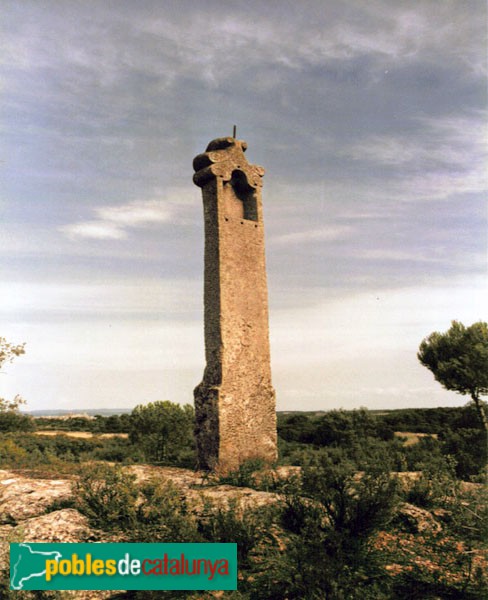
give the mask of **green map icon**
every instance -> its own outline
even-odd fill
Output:
[[[11,577],[10,581],[11,589],[16,590],[22,590],[25,582],[33,578],[40,577],[44,578],[46,571],[46,559],[59,561],[62,555],[57,551],[52,551],[48,552],[33,550],[28,543],[20,543],[18,546],[18,555],[15,559],[15,563],[11,567]]]

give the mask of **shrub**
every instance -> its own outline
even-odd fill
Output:
[[[79,479],[73,483],[73,494],[76,500],[76,508],[82,513],[88,517],[92,526],[106,530],[119,529],[129,529],[134,526],[136,518],[136,504],[138,496],[138,491],[135,482],[135,476],[125,472],[119,467],[114,467],[104,464],[94,463],[82,467]]]
[[[256,487],[256,474],[265,467],[265,462],[261,459],[249,459],[240,464],[238,468],[226,474],[219,477],[218,482],[220,484],[225,484],[240,487]]]
[[[192,513],[185,497],[171,481],[158,481],[153,479],[142,484],[140,488],[140,497],[135,516],[135,521],[128,533],[130,542],[193,542],[200,541],[195,517]]]
[[[433,456],[430,461],[420,465],[421,473],[419,477],[406,492],[406,501],[423,508],[431,508],[435,506],[442,506],[449,502],[458,495],[459,487],[459,483],[455,477],[455,463],[452,458],[440,456]]]
[[[133,410],[130,416],[130,441],[142,450],[147,461],[158,464],[173,464],[184,467],[191,467],[195,466],[194,439],[193,431],[194,427],[194,409],[189,405],[182,406],[168,401],[158,401],[144,406],[140,405]]]
[[[430,437],[421,437],[415,444],[404,446],[404,454],[405,454],[407,470],[412,471],[422,470],[425,465],[434,461],[442,461],[442,446],[440,442],[434,438]]]
[[[144,457],[143,452],[132,444],[128,439],[120,438],[104,438],[97,441],[97,446],[91,454],[94,460],[102,460],[126,464],[143,462]]]
[[[27,465],[29,461],[29,456],[25,449],[18,445],[11,439],[7,438],[0,439],[0,463],[2,466],[19,467],[23,467]]]
[[[4,412],[0,412],[0,431],[4,432],[13,431],[20,431],[29,432],[35,429],[34,421],[30,416],[21,414],[15,411],[8,411]]]
[[[397,502],[396,481],[391,478],[387,470],[377,467],[370,467],[364,473],[358,474],[353,463],[337,453],[322,452],[312,463],[303,469],[302,486],[286,497],[282,508],[281,519],[285,551],[276,550],[267,558],[265,568],[256,576],[251,598],[325,598],[329,600],[369,598],[373,599],[388,598],[388,579],[372,543],[373,535],[389,521]]]
[[[448,430],[442,434],[442,438],[443,442],[442,449],[443,454],[455,457],[456,461],[456,475],[462,479],[468,479],[483,473],[486,469],[488,448],[486,431],[479,428],[462,428],[455,431]]]
[[[199,531],[205,541],[216,543],[237,543],[238,565],[241,570],[248,570],[253,563],[252,555],[260,546],[262,550],[269,535],[270,528],[273,518],[273,507],[246,507],[237,499],[231,499],[226,506],[218,506],[208,503],[205,516],[199,520]]]
[[[172,482],[151,480],[136,486],[135,477],[120,467],[103,464],[92,464],[83,467],[80,477],[73,485],[73,492],[76,508],[89,518],[91,525],[108,531],[117,530],[127,542],[188,542],[199,541],[200,537],[198,531],[196,518],[191,512],[185,497]]]

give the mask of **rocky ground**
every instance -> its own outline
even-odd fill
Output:
[[[26,471],[15,471],[0,470],[0,571],[8,570],[9,542],[95,542],[106,541],[106,534],[90,527],[87,518],[73,508],[62,508],[69,503],[73,479],[41,479]],[[203,505],[205,497],[226,505],[231,499],[239,499],[244,506],[252,505],[257,506],[267,504],[276,500],[276,494],[228,485],[216,485],[197,472],[179,468],[139,465],[127,467],[127,471],[136,475],[137,481],[141,482],[154,477],[170,480],[181,489],[197,508]],[[111,598],[112,592],[64,592],[65,597],[80,600]],[[289,472],[284,472],[280,475],[286,476]]]
[[[0,470],[0,571],[8,571],[9,542],[98,542],[109,541],[106,533],[90,527],[87,518],[71,507],[73,475],[71,479],[42,479],[33,472]],[[473,551],[445,537],[444,524],[451,516],[441,509],[429,511],[407,503],[401,503],[393,523],[393,532],[380,532],[375,543],[392,563],[386,567],[393,575],[416,568],[429,568],[435,577],[446,577],[446,572],[456,574],[455,562],[463,553]],[[205,505],[205,498],[224,505],[237,498],[244,506],[262,506],[276,501],[279,496],[275,493],[255,490],[250,488],[219,484],[215,481],[211,481],[201,473],[179,468],[138,465],[125,468],[140,482],[153,478],[169,479],[183,492],[196,510]],[[114,592],[63,592],[63,598],[76,600],[107,599],[113,596]],[[279,467],[274,478],[287,478],[297,473],[297,467]],[[400,475],[403,484],[409,486],[419,477],[418,472]],[[486,560],[476,554],[475,561],[483,570],[487,567]],[[402,565],[393,557],[404,556],[407,561]],[[454,563],[446,565],[446,556],[452,556]]]

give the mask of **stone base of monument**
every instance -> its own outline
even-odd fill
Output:
[[[238,469],[240,465],[249,460],[257,459],[269,464],[275,463],[277,459],[276,413],[274,409],[275,393],[271,386],[259,385],[248,398],[236,397],[231,390],[225,391],[217,387],[211,387],[202,382],[194,391],[196,418],[196,434],[199,468],[213,471],[219,474],[225,474]],[[256,410],[249,409],[256,406]]]

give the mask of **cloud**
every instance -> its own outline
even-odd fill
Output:
[[[280,408],[307,407],[307,410],[343,407],[348,408],[367,406],[371,408],[447,405],[451,402],[466,402],[452,393],[444,392],[428,371],[419,364],[416,355],[421,340],[433,331],[446,331],[454,318],[468,324],[480,320],[486,312],[487,294],[485,278],[461,280],[438,286],[432,284],[400,289],[377,289],[373,284],[368,291],[338,296],[318,287],[303,290],[301,303],[270,311],[270,336],[274,383]]]
[[[467,8],[448,2],[436,5],[426,2],[412,7],[408,4],[385,2],[366,3],[359,1],[325,3],[309,1],[306,8],[290,3],[272,3],[264,11],[260,2],[247,2],[244,8],[228,3],[224,10],[220,4],[204,3],[180,2],[146,3],[145,8],[125,6],[116,10],[107,3],[94,7],[70,6],[68,19],[65,11],[32,8],[23,14],[23,20],[13,18],[16,28],[6,28],[2,51],[11,63],[22,69],[42,69],[46,67],[72,67],[68,83],[80,76],[85,85],[91,81],[106,88],[115,86],[134,72],[152,79],[155,91],[166,91],[182,78],[194,78],[211,86],[225,85],[230,77],[241,72],[243,55],[246,69],[255,70],[270,66],[296,70],[304,67],[351,61],[359,57],[371,57],[378,62],[378,69],[419,59],[428,54],[429,61],[449,61],[478,66],[482,61],[477,41],[480,31],[483,36],[483,18],[473,19],[466,16]],[[49,44],[46,39],[39,31],[48,31]]]
[[[27,341],[27,356],[15,363],[3,381],[11,395],[20,391],[29,400],[29,409],[57,405],[62,396],[67,406],[129,406],[158,399],[186,402],[191,401],[191,391],[203,373],[204,359],[202,314],[196,320],[187,314],[177,320],[182,307],[188,308],[188,298],[202,297],[194,281],[165,282],[138,280],[110,284],[44,285],[7,285],[10,314],[4,334],[11,340]],[[485,310],[484,281],[457,281],[450,288],[422,286],[324,299],[328,292],[323,289],[304,289],[295,306],[272,311],[270,328],[273,377],[280,409],[320,409],[366,405],[370,407],[403,406],[408,402],[430,405],[464,400],[452,394],[441,394],[441,388],[415,358],[420,340],[434,330],[445,331],[453,318],[469,323],[479,319]],[[32,308],[48,311],[50,317],[32,322],[25,317]],[[69,322],[55,318],[59,310],[69,317]],[[93,381],[103,382],[99,390]]]
[[[456,277],[480,272],[485,263],[486,217],[477,194],[486,189],[484,132],[486,103],[485,2],[423,1],[414,5],[407,0],[261,1],[235,2],[179,0],[133,2],[123,0],[89,3],[69,3],[4,0],[0,54],[2,95],[4,102],[1,149],[8,196],[2,207],[6,242],[1,249],[6,292],[2,298],[6,326],[18,317],[25,325],[21,340],[37,335],[39,362],[53,323],[58,342],[55,358],[61,360],[67,348],[84,348],[83,361],[90,359],[92,330],[97,349],[94,355],[100,375],[107,346],[118,348],[113,373],[104,375],[104,397],[128,393],[115,367],[134,338],[138,349],[131,364],[140,373],[149,362],[156,370],[150,377],[156,382],[160,337],[150,327],[159,318],[168,327],[160,378],[172,382],[183,372],[192,341],[178,351],[180,321],[200,316],[203,243],[200,191],[191,184],[191,160],[215,136],[227,133],[237,120],[239,133],[249,142],[250,161],[266,167],[264,196],[270,296],[278,311],[270,315],[280,329],[273,352],[278,359],[276,377],[293,374],[281,387],[282,398],[297,388],[320,404],[321,394],[344,398],[366,389],[361,380],[368,369],[375,372],[369,387],[378,396],[383,388],[395,395],[394,382],[417,389],[417,375],[404,375],[399,357],[392,381],[379,380],[387,360],[414,330],[404,317],[422,309],[427,332],[435,328],[436,315],[460,316],[454,308],[469,305],[470,295],[453,298],[449,286]],[[40,393],[41,372],[31,386],[41,402],[57,402],[57,364],[49,358],[52,377]],[[394,288],[402,288],[409,303],[398,308],[401,325],[380,311]],[[72,381],[95,380],[77,372],[76,357],[66,379],[66,398]],[[137,402],[160,396],[137,378]],[[371,298],[349,300],[344,291],[371,292]],[[196,374],[181,386],[185,399],[198,378]],[[390,325],[396,327],[385,350],[380,343]],[[406,287],[427,282],[413,299]],[[116,337],[106,336],[110,325],[122,327]],[[378,365],[360,366],[373,353]],[[196,282],[184,290],[179,280]],[[428,291],[443,283],[442,294]],[[91,390],[94,404],[102,391]],[[454,301],[446,311],[444,299]],[[203,365],[203,352],[195,362]]]
[[[380,135],[376,134],[368,135],[348,145],[344,145],[339,151],[340,155],[356,162],[390,169],[390,177],[385,177],[385,171],[372,171],[370,175],[373,179],[381,177],[385,179],[385,185],[378,189],[378,194],[390,195],[408,200],[442,199],[456,194],[482,192],[488,189],[487,167],[488,163],[488,148],[484,128],[488,114],[485,110],[453,117],[412,117],[411,122],[412,126],[410,130]],[[370,180],[363,189],[372,184]]]
[[[193,321],[199,313],[203,291],[201,282],[182,278],[164,279],[136,277],[124,280],[113,278],[103,282],[58,282],[54,280],[47,282],[28,282],[6,281],[0,309],[1,320],[6,323],[18,320],[24,323],[47,322],[54,323],[67,318],[73,323],[82,320],[95,322],[101,320],[108,322],[131,320],[146,321],[164,321],[181,322],[182,318]]]
[[[109,222],[97,221],[86,221],[60,227],[59,230],[71,239],[84,238],[106,240],[114,240],[126,238],[126,234],[124,230],[116,225]]]
[[[328,227],[278,235],[275,236],[270,239],[271,244],[299,244],[321,242],[332,242],[351,236],[354,230],[352,226],[328,226]]]
[[[399,289],[379,289],[373,285],[366,291],[329,298],[326,288],[304,289],[303,295],[304,303],[295,306],[278,309],[270,313],[272,348],[276,363],[283,367],[295,364],[327,364],[339,359],[357,361],[358,366],[365,357],[376,357],[380,360],[390,352],[411,352],[414,356],[421,340],[434,330],[446,330],[454,318],[468,324],[480,320],[486,312],[487,288],[483,277],[440,285],[415,286]]]
[[[133,202],[121,206],[105,207],[96,209],[97,214],[101,220],[111,222],[117,224],[122,227],[132,227],[164,222],[168,221],[171,216],[171,212],[166,206],[162,206],[161,202],[156,200]]]
[[[366,260],[387,261],[430,262],[442,262],[442,260],[446,260],[446,257],[434,256],[427,254],[421,250],[417,251],[399,250],[384,248],[379,249],[368,249],[358,250],[354,253],[355,257]]]
[[[128,229],[140,227],[147,227],[155,224],[168,222],[172,217],[172,209],[157,200],[135,201],[123,205],[100,207],[93,210],[99,219],[65,225],[59,228],[61,232],[71,238],[86,238],[106,240],[126,239]]]
[[[411,163],[428,167],[434,165],[466,170],[471,166],[473,157],[477,157],[477,163],[486,162],[488,148],[483,127],[488,117],[488,112],[481,111],[470,116],[432,118],[418,117],[413,119],[412,125],[419,124],[421,128],[415,127],[415,134],[411,131],[406,131],[402,134],[370,135],[348,146],[341,151],[341,155],[357,160],[365,161],[385,165],[404,165]]]

